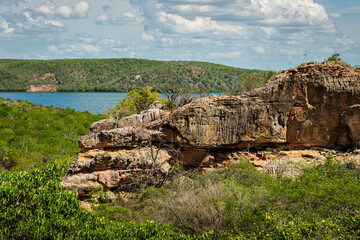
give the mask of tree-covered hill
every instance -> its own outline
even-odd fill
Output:
[[[0,59],[0,91],[24,91],[31,85],[51,84],[57,86],[57,91],[121,91],[126,92],[132,89],[143,87],[148,85],[153,87],[153,90],[160,91],[166,89],[186,86],[190,88],[194,91],[199,91],[203,89],[209,89],[213,91],[223,91],[242,81],[246,74],[257,73],[261,82],[266,72],[259,70],[253,70],[230,67],[222,65],[202,62],[186,61],[160,61],[140,59],[72,59],[50,60],[28,60]]]

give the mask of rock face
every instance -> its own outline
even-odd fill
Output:
[[[57,86],[50,84],[45,84],[41,85],[29,85],[26,90],[26,92],[56,92],[57,90]]]
[[[84,150],[72,166],[63,184],[67,188],[85,196],[91,187],[100,186],[104,189],[114,189],[123,187],[127,184],[142,183],[148,181],[143,174],[156,178],[166,175],[171,168],[171,163],[177,161],[183,166],[196,167],[220,167],[226,165],[237,156],[236,152],[240,149],[275,147],[276,148],[291,149],[351,147],[356,146],[360,141],[360,104],[360,85],[360,70],[341,62],[333,62],[303,64],[296,68],[285,71],[273,77],[262,87],[240,96],[212,96],[198,99],[172,112],[164,110],[159,106],[120,120],[110,119],[102,120],[92,125],[90,134],[80,138],[79,144]]]

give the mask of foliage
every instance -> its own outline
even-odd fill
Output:
[[[340,54],[338,53],[333,53],[335,54],[331,54],[333,55],[331,56],[324,61],[341,61]]]
[[[222,91],[223,89],[230,88],[234,83],[242,81],[242,74],[255,72],[265,74],[264,71],[244,69],[203,62],[185,61],[157,61],[141,59],[73,59],[51,60],[28,60],[0,59],[0,91],[25,91],[29,85],[46,84],[52,84],[57,86],[59,91],[105,91],[110,92],[114,91],[127,92],[133,89],[141,88],[149,85],[154,87],[154,90],[160,92],[165,88],[168,90],[177,89],[183,86],[190,86],[196,93],[200,89],[209,89],[212,91]],[[46,73],[54,73],[57,78],[49,77],[36,79]]]
[[[0,173],[0,214],[1,221],[0,228],[0,239],[204,239],[205,235],[201,237],[197,237],[188,236],[174,232],[170,229],[170,225],[159,226],[154,221],[146,221],[139,223],[130,222],[122,223],[107,220],[81,208],[79,202],[75,193],[68,191],[64,191],[60,183],[59,174],[61,170],[58,164],[52,164],[41,170],[34,170],[27,172],[4,172]]]
[[[192,174],[188,172],[177,175],[163,188],[150,188],[146,189],[139,203],[130,206],[113,204],[110,208],[98,208],[97,213],[119,221],[126,219],[132,219],[138,221],[142,219],[153,219],[160,223],[171,222],[175,230],[190,234],[201,234],[205,232],[214,232],[211,238],[220,239],[360,239],[360,171],[351,163],[341,164],[334,162],[330,156],[324,164],[304,169],[302,175],[293,178],[283,177],[279,175],[275,177],[255,169],[250,162],[245,161],[227,168],[211,172],[205,175]],[[105,209],[111,209],[107,213]]]
[[[234,83],[234,85],[229,87],[230,88],[225,89],[225,93],[229,95],[240,95],[253,89],[260,87],[272,76],[276,74],[276,72],[274,71],[269,71],[264,75],[263,73],[255,72],[251,72],[253,73],[247,72],[242,74],[242,80]]]
[[[114,107],[109,109],[109,115],[116,118],[122,118],[129,115],[141,112],[142,111],[147,110],[152,103],[156,101],[160,101],[164,102],[164,99],[160,97],[160,94],[156,92],[151,92],[151,87],[147,86],[137,90],[132,90],[126,94],[125,98],[119,100],[119,103],[114,106]]]
[[[95,121],[99,120],[101,116],[92,114],[88,112],[78,112],[69,108],[65,109],[50,107],[44,107],[26,102],[19,101],[15,102],[0,98],[0,169],[15,170],[27,170],[43,166],[47,162],[53,162],[56,160],[61,160],[66,164],[74,160],[77,154],[80,150],[77,146],[77,142],[80,136],[88,134],[90,125]]]

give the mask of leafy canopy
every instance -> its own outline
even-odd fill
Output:
[[[109,115],[116,118],[122,118],[126,116],[141,112],[149,108],[153,102],[158,101],[164,102],[166,100],[160,96],[160,94],[156,92],[152,92],[150,86],[147,86],[136,90],[132,90],[126,94],[125,98],[119,100],[119,103],[114,106],[114,107],[109,109]]]

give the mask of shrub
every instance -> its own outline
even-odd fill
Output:
[[[68,191],[64,191],[60,183],[59,174],[61,170],[57,164],[52,164],[42,170],[35,170],[27,172],[4,172],[0,173],[0,212],[1,219],[0,230],[0,239],[203,239],[206,235],[198,237],[188,236],[173,232],[167,224],[160,226],[153,221],[146,221],[139,223],[130,222],[121,223],[107,220],[81,208],[79,202],[75,193]]]
[[[156,101],[160,101],[164,102],[165,99],[160,97],[159,93],[151,91],[151,87],[147,86],[140,89],[131,91],[126,94],[125,98],[119,100],[118,104],[108,110],[108,115],[118,119],[122,118],[126,116],[134,114],[148,109],[151,104]]]

